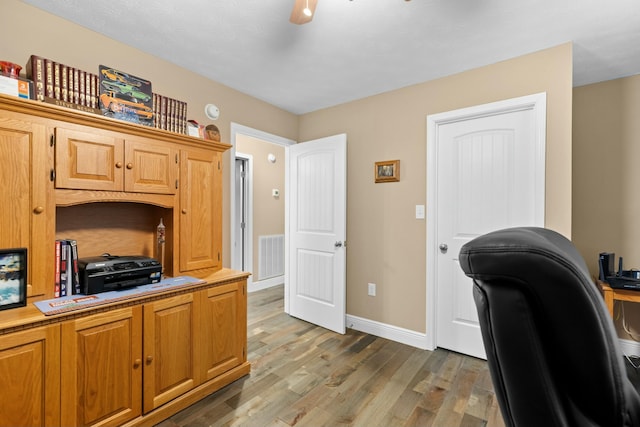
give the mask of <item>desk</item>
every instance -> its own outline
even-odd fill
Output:
[[[640,302],[640,291],[633,290],[617,289],[612,288],[607,284],[599,280],[596,282],[601,289],[604,297],[605,303],[609,311],[612,318],[614,314],[614,301],[621,301]]]

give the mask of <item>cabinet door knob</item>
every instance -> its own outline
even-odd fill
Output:
[[[115,167],[119,169],[122,168],[123,164],[122,166],[122,162],[116,162]]]
[[[131,163],[127,163],[126,168],[130,170],[131,169],[133,168],[133,164]]]
[[[40,206],[38,206],[34,208],[34,213],[39,214],[43,213],[44,211],[44,207]]]
[[[134,368],[138,368],[141,364],[142,363],[141,359],[136,359],[134,362],[133,366]]]
[[[186,209],[182,209],[181,211],[184,215],[185,213],[186,215],[187,211]]]
[[[146,363],[149,364],[153,361],[153,356],[150,355],[146,357]]]

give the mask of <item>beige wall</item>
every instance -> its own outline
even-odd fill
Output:
[[[261,235],[275,235],[284,234],[285,210],[284,206],[285,196],[285,147],[244,135],[238,134],[236,138],[236,152],[251,155],[253,159],[253,198],[252,202],[253,212],[253,270],[253,282],[258,281],[259,264],[258,253],[258,240]],[[268,154],[275,154],[276,162],[272,163],[268,161]],[[278,189],[281,194],[277,197],[272,197],[272,189]]]
[[[573,201],[574,212],[573,225],[573,240],[586,261],[592,274],[598,276],[598,253],[603,252],[614,252],[616,257],[623,256],[625,269],[640,268],[640,170],[638,166],[640,157],[640,75],[575,88],[573,113],[573,178],[574,182]],[[637,334],[640,329],[640,308],[637,304],[625,303],[626,313],[631,328]],[[621,338],[630,338],[622,329],[618,318],[618,327]]]
[[[188,102],[190,118],[206,123],[202,108],[211,101],[220,107],[221,115],[217,122],[223,141],[229,141],[231,121],[285,138],[302,141],[344,132],[348,137],[347,313],[372,320],[425,333],[426,305],[426,225],[424,220],[414,220],[415,204],[426,204],[426,115],[539,92],[547,92],[547,225],[570,237],[571,231],[571,142],[572,76],[571,45],[567,44],[482,68],[319,111],[298,117],[167,62],[107,38],[15,0],[3,0],[0,26],[5,34],[12,34],[10,42],[3,43],[0,58],[21,64],[25,64],[30,54],[36,54],[86,70],[95,70],[101,64],[121,69],[152,81],[154,92]],[[373,165],[375,161],[401,159],[401,183],[373,184]],[[226,191],[224,201],[224,264],[229,265],[229,197]],[[378,297],[366,297],[367,282],[378,283]],[[226,153],[224,166],[229,168],[230,158]],[[30,26],[24,25],[27,16]]]
[[[572,48],[569,43],[557,47],[500,63],[304,115],[300,118],[300,141],[345,132],[348,138],[347,313],[353,315],[419,332],[426,332],[426,222],[415,218],[415,204],[426,204],[426,115],[541,92],[547,92],[547,166],[546,225],[570,237],[571,233],[571,127],[572,93]],[[374,184],[373,175],[374,161],[401,159],[401,181],[397,183]],[[367,297],[367,282],[377,283],[377,297]]]
[[[286,138],[296,140],[298,135],[298,116],[287,112],[168,62],[108,38],[16,0],[2,0],[0,11],[0,27],[5,34],[11,34],[0,46],[0,58],[24,66],[30,55],[35,54],[88,71],[98,72],[99,64],[114,67],[151,81],[153,91],[159,94],[188,102],[188,117],[202,123],[209,123],[203,111],[206,104],[213,103],[220,108],[220,117],[215,123],[220,130],[222,141],[229,142],[231,121],[237,123]],[[224,266],[229,264],[229,195],[226,191],[224,197],[223,260]],[[228,173],[224,173],[223,189],[229,188]],[[224,155],[224,168],[229,166],[229,152]]]

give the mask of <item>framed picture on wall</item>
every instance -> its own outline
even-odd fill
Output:
[[[392,182],[398,182],[400,179],[400,160],[393,160],[389,161],[385,161],[375,162],[375,183]]]
[[[24,306],[26,305],[27,266],[27,248],[16,248],[14,249],[0,249],[0,310]]]

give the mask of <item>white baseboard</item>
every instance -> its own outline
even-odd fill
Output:
[[[428,349],[426,342],[426,334],[413,331],[347,314],[346,317],[346,323],[348,328],[384,338],[422,349]],[[619,344],[623,354],[631,356],[636,356],[640,355],[640,342],[631,340],[619,339]]]
[[[426,334],[417,332],[402,328],[346,314],[346,324],[348,328],[380,337],[422,349],[426,349]]]
[[[263,280],[254,282],[250,280],[247,285],[247,292],[253,292],[261,290],[280,285],[284,283],[284,275],[275,277]]]

